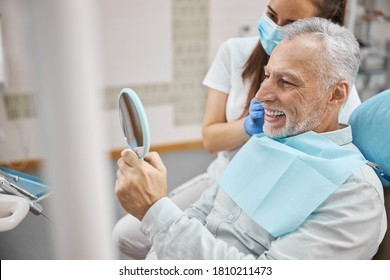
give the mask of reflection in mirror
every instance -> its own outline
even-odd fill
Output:
[[[145,112],[142,104],[138,96],[133,90],[128,88],[124,88],[120,93],[119,102],[119,114],[123,132],[128,146],[136,152],[141,159],[149,152],[150,143],[149,136],[149,129]]]

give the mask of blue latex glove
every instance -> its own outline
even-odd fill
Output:
[[[259,102],[254,98],[251,101],[249,108],[249,113],[244,122],[244,129],[246,133],[250,136],[263,132],[264,118],[264,109],[261,103]]]

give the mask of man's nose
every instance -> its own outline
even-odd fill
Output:
[[[255,96],[255,99],[260,102],[271,101],[275,101],[276,98],[275,89],[272,85],[272,81],[269,80],[271,79],[266,79],[260,86],[260,87]]]

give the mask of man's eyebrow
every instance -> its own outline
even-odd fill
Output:
[[[264,68],[264,72],[270,74],[268,73],[272,72],[272,74],[279,78],[287,78],[293,82],[300,83],[302,82],[302,80],[300,76],[293,73],[289,71],[270,71],[269,67],[265,66]]]

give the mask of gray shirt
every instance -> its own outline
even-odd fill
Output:
[[[207,189],[198,201],[184,212],[177,207],[169,198],[160,199],[148,210],[142,222],[141,229],[154,245],[148,256],[149,259],[302,259],[371,259],[376,252],[387,228],[383,196],[383,188],[374,171],[368,166],[362,166],[314,211],[297,230],[276,238],[271,235],[246,215],[238,205],[216,184]],[[322,134],[337,144],[346,148],[357,149],[352,143],[352,137],[350,126],[339,130]]]

